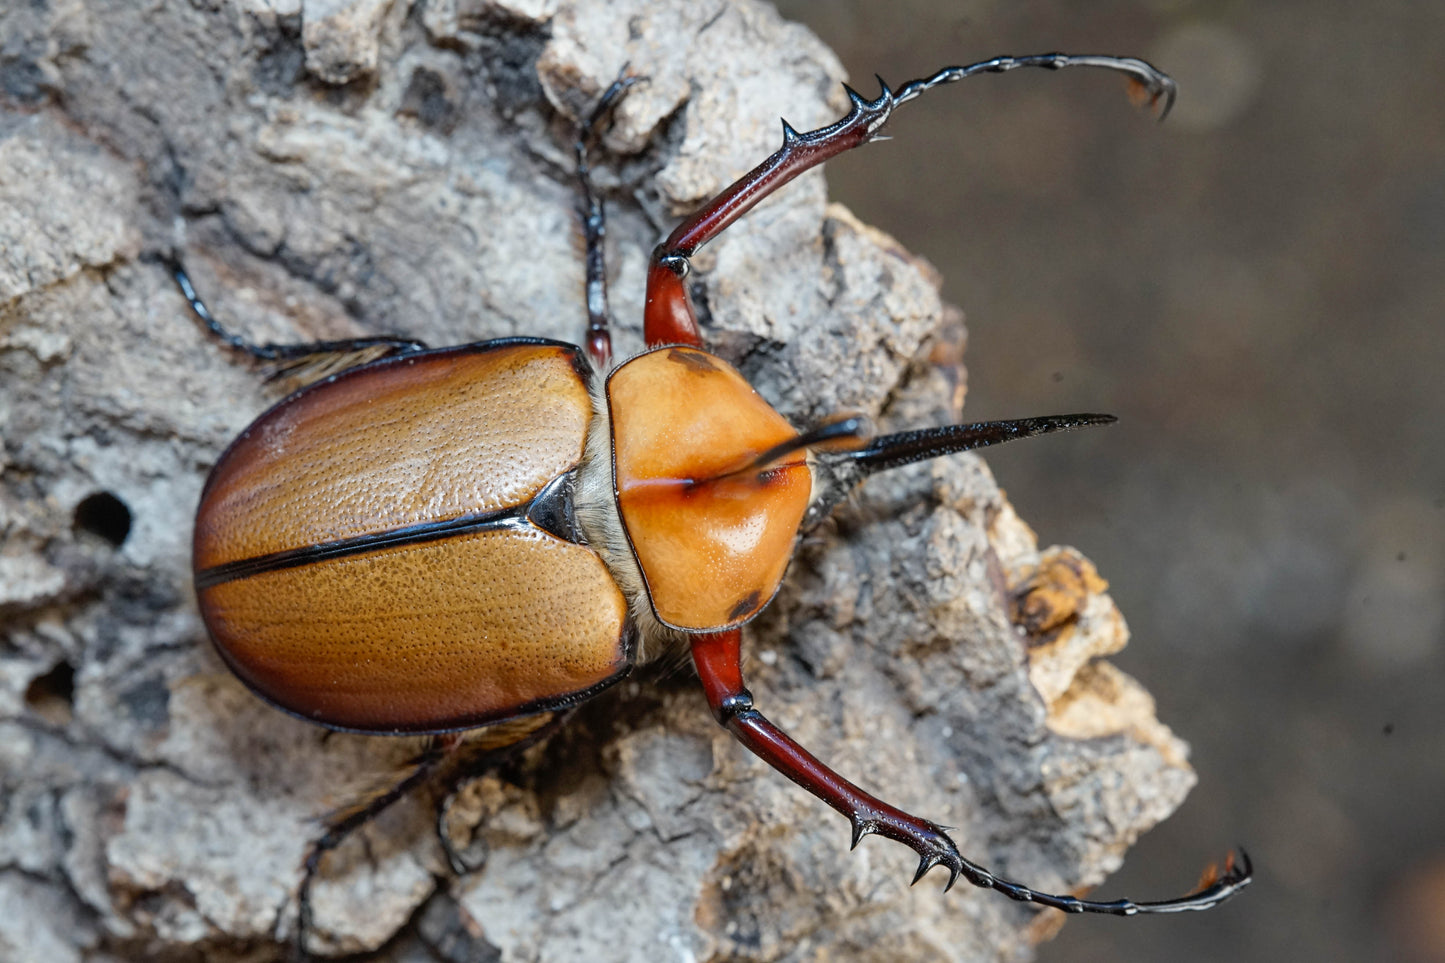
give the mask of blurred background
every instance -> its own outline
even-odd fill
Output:
[[[1100,896],[1168,897],[1190,885],[1199,867],[1237,841],[1248,847],[1259,870],[1254,888],[1224,910],[1180,918],[1071,921],[1040,960],[1445,960],[1445,55],[1445,4],[1391,0],[1373,3],[1112,2],[784,0],[783,13],[808,25],[838,53],[862,93],[876,94],[875,71],[896,85],[940,67],[1001,54],[1056,50],[1141,55],[1174,74],[1182,87],[1175,113],[1160,127],[1127,106],[1119,79],[1096,71],[980,77],[908,104],[889,126],[894,140],[833,161],[827,171],[832,195],[939,266],[947,298],[968,313],[968,419],[1106,409],[1122,419],[1109,430],[1006,447],[987,460],[1042,542],[1076,544],[1097,563],[1133,628],[1132,644],[1116,661],[1157,695],[1160,717],[1192,743],[1200,783],[1178,815],[1145,837]]]

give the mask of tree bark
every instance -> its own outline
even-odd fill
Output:
[[[205,638],[189,581],[191,519],[206,472],[228,441],[277,397],[251,367],[207,337],[153,253],[180,250],[214,313],[254,340],[294,341],[394,332],[441,345],[519,334],[577,341],[586,325],[570,145],[576,120],[624,66],[647,78],[622,103],[597,165],[607,197],[616,354],[639,350],[643,267],[666,226],[776,149],[782,115],[803,131],[845,111],[839,61],[809,33],[758,2],[576,4],[543,0],[219,0],[203,3],[55,0],[0,11],[0,533],[0,959],[279,959],[294,921],[302,857],[323,815],[396,767],[411,747],[401,740],[332,734],[263,705],[226,671]],[[847,822],[749,756],[713,723],[689,670],[652,665],[582,709],[566,730],[506,770],[468,786],[455,808],[489,848],[482,870],[454,879],[438,852],[426,799],[405,801],[331,857],[315,887],[315,950],[415,960],[423,944],[446,960],[1022,960],[1062,919],[963,885],[944,895],[941,872],[910,889],[915,857],[881,838],[849,854]],[[1098,657],[1123,647],[1127,629],[1091,565],[1071,550],[1040,551],[978,457],[962,456],[877,477],[800,547],[781,595],[748,633],[750,685],[761,708],[849,779],[951,827],[962,851],[999,873],[1057,893],[1095,885],[1118,866],[1129,843],[1177,807],[1193,781],[1182,743],[1156,721],[1147,693]],[[796,424],[845,409],[868,412],[888,429],[956,419],[962,398],[961,315],[940,303],[934,269],[827,199],[821,174],[808,174],[751,214],[698,256],[693,277],[708,339]]]

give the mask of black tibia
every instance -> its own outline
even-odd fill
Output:
[[[604,250],[606,230],[604,204],[591,180],[589,156],[601,131],[630,87],[645,78],[625,74],[628,68],[625,64],[618,78],[609,86],[579,130],[574,146],[576,161],[576,174],[581,194],[581,215],[585,240],[586,302],[588,325],[585,345],[591,358],[601,372],[611,367],[610,312],[607,299]]]
[[[393,804],[431,779],[455,743],[444,738],[435,740],[414,762],[414,769],[391,788],[349,809],[333,815],[325,833],[312,844],[304,860],[302,876],[298,892],[298,914],[293,944],[294,953],[298,960],[306,959],[306,938],[312,927],[311,886],[325,854],[341,845],[353,832],[376,818]],[[284,917],[277,920],[278,929],[282,924]]]
[[[193,311],[215,338],[229,347],[246,353],[258,360],[276,365],[278,374],[284,375],[299,367],[316,366],[323,376],[336,370],[384,357],[425,350],[427,345],[417,340],[390,336],[285,344],[271,343],[257,344],[226,328],[215,318],[200,297],[179,258],[173,255],[163,255],[158,258],[164,263]],[[348,364],[327,363],[327,356],[351,360]]]

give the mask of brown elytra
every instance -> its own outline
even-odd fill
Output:
[[[585,361],[575,347],[544,343],[494,342],[402,356],[357,368],[304,389],[264,413],[221,457],[207,482],[197,517],[194,552],[200,610],[221,654],[241,679],[269,701],[295,714],[341,728],[375,732],[438,732],[470,727],[581,699],[632,667],[624,597],[596,552],[538,526],[526,511],[545,487],[580,463],[593,414]]]

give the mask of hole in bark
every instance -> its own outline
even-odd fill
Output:
[[[413,72],[399,112],[416,118],[423,126],[449,133],[455,128],[459,119],[459,108],[446,78],[437,72],[424,68],[418,68]]]
[[[65,724],[70,720],[74,693],[74,667],[66,661],[61,661],[46,673],[33,679],[26,688],[25,699],[27,706],[40,717],[54,724]]]
[[[116,496],[109,492],[101,491],[89,495],[76,506],[74,513],[74,524],[76,528],[99,536],[115,547],[121,546],[131,530],[132,517],[129,508]]]

